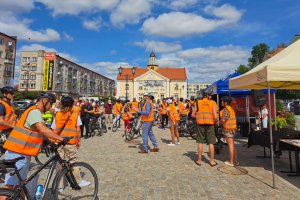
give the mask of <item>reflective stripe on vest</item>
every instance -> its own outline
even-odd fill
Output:
[[[176,106],[172,104],[172,105],[169,106],[169,115],[170,119],[174,122],[178,122],[180,119],[179,113],[178,112]]]
[[[213,108],[213,104],[210,100],[206,99],[202,99],[204,100],[198,100],[196,116],[196,120],[197,124],[214,124]]]
[[[226,129],[237,129],[236,120],[235,111],[231,108],[232,107],[227,105],[221,112],[220,110],[220,114],[222,118],[224,111],[224,109],[227,109],[228,110],[230,115],[228,120],[223,123],[223,128]]]
[[[55,121],[56,125],[56,127],[55,131],[58,135],[60,133],[61,136],[67,137],[71,137],[72,139],[67,143],[71,145],[76,144],[78,143],[79,139],[78,133],[76,125],[77,125],[77,121],[79,113],[77,112],[73,112],[66,125],[65,124],[67,120],[70,114],[70,112],[64,112],[60,111],[56,113]],[[62,130],[62,129],[64,125],[65,125],[65,128]],[[62,131],[61,134],[60,131]]]
[[[143,115],[141,116],[141,120],[145,122],[150,122],[154,121],[154,105],[150,102],[147,103],[144,103],[144,105],[142,109],[142,111],[145,111],[146,109],[146,105],[149,103],[150,105],[150,113],[147,115]]]
[[[41,144],[42,144],[43,138],[43,134],[29,129],[24,126],[25,123],[29,113],[33,110],[38,109],[36,106],[31,106],[31,107],[24,111],[16,125],[10,134],[3,147],[4,148],[11,151],[25,155],[34,156],[35,156],[39,153]]]
[[[15,126],[16,125],[17,117],[14,112],[14,110],[12,106],[13,105],[11,105],[4,101],[0,100],[0,103],[3,104],[5,108],[5,112],[6,112],[4,117],[4,121],[9,123],[13,125],[11,126]],[[0,131],[7,130],[5,129],[10,129],[11,127],[6,126],[2,125],[0,127]]]

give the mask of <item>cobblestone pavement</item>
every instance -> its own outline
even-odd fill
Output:
[[[287,155],[283,155],[280,159],[275,159],[276,179],[277,190],[272,188],[271,160],[255,158],[258,155],[262,155],[263,151],[262,147],[256,146],[249,148],[242,146],[247,140],[242,138],[238,140],[237,144],[240,167],[248,171],[248,174],[236,175],[227,174],[222,172],[225,169],[237,172],[241,171],[224,165],[223,163],[227,158],[227,146],[222,149],[220,154],[216,156],[217,166],[211,168],[208,163],[207,146],[204,147],[203,162],[201,167],[197,166],[193,161],[197,156],[196,150],[197,146],[194,140],[190,138],[182,138],[179,145],[172,147],[167,145],[170,137],[170,133],[168,129],[164,130],[155,127],[154,130],[160,149],[159,153],[138,154],[138,146],[141,142],[141,138],[126,144],[121,136],[123,132],[122,129],[114,133],[110,131],[101,137],[95,137],[87,139],[83,139],[82,146],[79,153],[79,160],[86,162],[93,166],[97,172],[100,184],[99,191],[99,199],[139,199],[137,200],[159,199],[163,200],[180,199],[258,199],[299,199],[300,193],[300,181],[299,177],[288,177],[278,171],[283,170],[288,170],[288,159]]]

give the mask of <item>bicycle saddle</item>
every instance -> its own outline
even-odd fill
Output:
[[[14,168],[17,161],[18,163],[18,161],[23,159],[26,157],[22,156],[14,159],[8,160],[2,160],[0,161],[0,165],[5,165],[6,168]]]

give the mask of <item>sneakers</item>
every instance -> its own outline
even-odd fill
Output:
[[[57,191],[61,194],[63,194],[64,190],[65,189],[61,188]]]
[[[225,161],[224,164],[229,166],[234,167],[235,165],[230,163],[229,161]]]
[[[166,145],[170,146],[174,146],[176,145],[172,143],[170,143]]]
[[[180,145],[180,142],[176,142],[176,145]]]
[[[90,182],[83,180],[82,180],[77,184],[81,187],[85,187],[91,184],[90,183]]]

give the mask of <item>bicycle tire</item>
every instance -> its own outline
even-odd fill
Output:
[[[102,131],[103,133],[107,133],[107,127],[105,123],[102,123]]]
[[[117,121],[113,124],[112,131],[115,132],[118,130],[118,127],[119,129]]]
[[[133,139],[132,128],[130,128],[126,127],[125,132],[125,139],[129,141],[131,141]]]
[[[42,149],[41,152],[40,152],[35,156],[34,157],[35,160],[38,165],[42,165],[47,161],[48,161],[51,154],[50,150],[46,149]],[[45,157],[47,159],[43,160],[41,159],[41,156]],[[47,168],[51,167],[49,166],[45,167]]]
[[[0,196],[3,197],[9,197],[6,199],[11,199],[13,196],[15,200],[21,200],[23,199],[19,196],[15,196],[16,194],[16,192],[7,188],[0,188]]]
[[[79,169],[81,182],[84,180],[86,182],[84,183],[89,182],[90,184],[85,186],[81,186],[81,190],[74,190],[71,186],[70,188],[70,184],[66,183],[64,189],[60,193],[60,181],[64,181],[65,175],[69,171],[65,168],[58,173],[55,177],[53,183],[52,188],[54,188],[53,193],[53,198],[56,200],[63,198],[64,200],[67,196],[69,200],[70,199],[81,199],[81,198],[94,200],[98,199],[98,190],[99,184],[97,175],[95,171],[89,164],[81,162],[77,162],[72,165],[71,169],[74,170],[75,167]],[[76,197],[73,196],[76,195],[80,195]],[[88,192],[89,194],[86,193]]]

